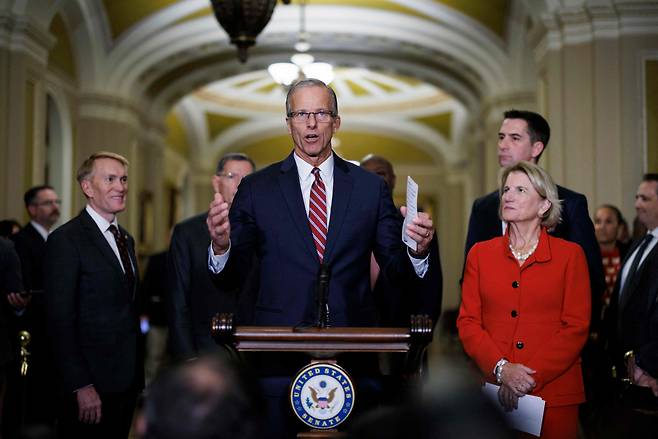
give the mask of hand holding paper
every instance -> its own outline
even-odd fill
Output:
[[[499,386],[487,382],[483,388],[483,392],[488,399],[503,413],[503,417],[511,428],[537,436],[540,436],[545,404],[545,402],[542,398],[530,395],[526,395],[519,398],[517,402],[518,408],[510,411],[506,411],[499,401],[498,396],[499,390]]]
[[[417,257],[425,257],[429,250],[429,246],[432,240],[434,232],[432,219],[427,213],[421,212],[419,213],[417,209],[418,185],[411,177],[407,177],[407,203],[406,207],[401,207],[401,213],[405,218],[402,231],[402,241],[410,248],[413,255]]]

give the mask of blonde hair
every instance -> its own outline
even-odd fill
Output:
[[[521,161],[515,164],[505,167],[500,172],[500,177],[499,196],[502,200],[503,192],[507,178],[512,172],[520,172],[526,175],[534,188],[540,196],[550,202],[550,206],[546,212],[542,215],[541,225],[549,229],[554,227],[561,222],[561,216],[562,206],[561,201],[558,197],[557,187],[549,174],[542,168],[537,165],[527,161]],[[502,203],[501,201],[499,209],[499,215],[502,219]]]
[[[111,152],[103,151],[99,151],[89,156],[82,164],[79,168],[77,172],[77,180],[79,184],[84,180],[88,179],[93,172],[94,164],[96,160],[105,158],[112,159],[119,161],[126,168],[128,168],[129,164],[128,160],[124,157],[118,154]]]

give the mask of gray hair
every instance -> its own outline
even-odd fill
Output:
[[[250,157],[243,153],[234,152],[232,153],[228,153],[223,156],[219,161],[216,168],[216,176],[223,172],[224,168],[229,161],[245,161],[249,162],[252,167],[252,171],[256,169],[256,166],[254,162]]]
[[[537,165],[527,161],[521,161],[517,163],[504,168],[500,172],[500,178],[499,195],[502,201],[503,191],[506,181],[509,175],[514,172],[520,172],[526,175],[530,181],[533,187],[541,197],[549,201],[550,205],[549,209],[543,214],[541,224],[543,226],[550,229],[560,223],[562,207],[561,201],[558,197],[557,187],[549,174],[542,168]],[[498,215],[502,217],[502,203],[501,201]]]
[[[311,78],[303,79],[292,84],[287,93],[286,100],[286,113],[287,117],[290,117],[292,112],[291,103],[291,98],[298,89],[308,87],[320,87],[326,89],[330,95],[332,108],[330,109],[334,116],[338,116],[338,104],[336,95],[333,89],[319,79]]]
[[[95,161],[101,159],[112,159],[117,161],[121,163],[125,167],[123,168],[128,168],[129,164],[128,160],[123,156],[113,152],[103,151],[98,152],[94,153],[87,158],[78,169],[76,177],[78,182],[80,183],[84,180],[88,179],[91,175],[93,171]]]

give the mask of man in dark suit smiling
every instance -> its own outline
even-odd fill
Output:
[[[58,437],[126,438],[129,432],[137,395],[143,384],[143,365],[138,353],[139,325],[136,292],[137,270],[133,239],[118,225],[116,215],[125,209],[128,186],[128,162],[123,156],[109,152],[99,152],[90,156],[79,168],[77,178],[87,200],[87,206],[79,215],[52,233],[47,241],[47,258],[49,262],[45,274],[47,312],[64,398],[59,419]]]

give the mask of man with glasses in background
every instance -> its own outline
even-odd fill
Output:
[[[45,304],[43,294],[43,279],[44,267],[48,262],[45,258],[46,243],[48,236],[59,219],[61,202],[54,188],[48,185],[40,185],[31,188],[24,193],[24,202],[30,220],[17,234],[12,236],[21,265],[23,282],[25,289],[25,293],[11,293],[6,297],[15,311],[11,335],[15,353],[15,360],[10,375],[4,419],[6,436],[13,437],[22,419],[25,424],[45,424],[50,426],[54,424],[55,416],[53,406],[55,393],[53,372],[54,366],[46,331]],[[27,350],[31,353],[28,360],[29,367],[25,377],[20,378],[20,362],[18,340],[18,333],[23,330],[30,332],[31,340]],[[21,392],[26,392],[23,406]]]

